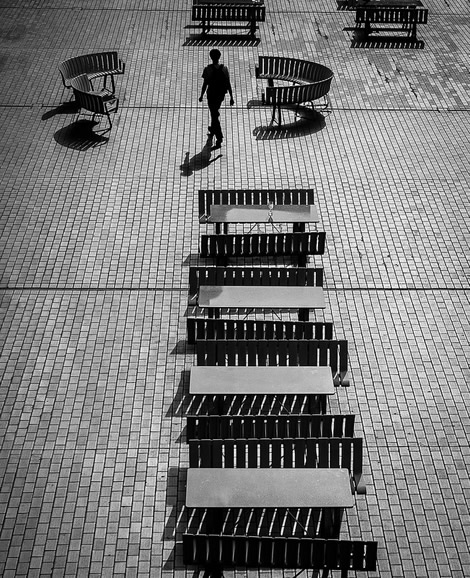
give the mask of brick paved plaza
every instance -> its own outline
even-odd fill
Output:
[[[317,318],[334,321],[336,337],[349,339],[351,388],[339,388],[328,411],[357,413],[357,435],[364,437],[366,492],[347,513],[340,537],[379,541],[379,562],[374,577],[463,578],[470,575],[469,211],[470,161],[470,6],[463,0],[425,0],[430,22],[417,28],[425,47],[355,46],[353,40],[354,12],[337,9],[336,0],[266,0],[267,17],[253,42],[225,31],[226,40],[198,41],[191,20],[191,0],[0,0],[0,189],[1,197],[0,576],[112,576],[193,577],[196,569],[183,567],[180,544],[185,525],[185,469],[188,463],[184,416],[189,404],[188,373],[195,355],[184,343],[189,264],[197,260],[198,240],[197,190],[215,188],[313,188],[327,239],[326,255],[311,262],[325,267],[327,310]],[[320,62],[335,72],[330,94],[332,110],[322,115],[285,113],[286,128],[269,131],[270,109],[256,105],[266,84],[254,78],[258,54],[282,55]],[[58,64],[71,56],[116,49],[126,65],[125,75],[115,78],[120,105],[111,131],[101,136],[86,114],[78,117],[58,73]],[[218,151],[206,147],[207,105],[198,103],[202,72],[212,46],[218,46],[231,73],[236,105],[221,109],[225,141]],[[258,572],[230,571],[225,576],[258,576]],[[294,571],[266,572],[262,576],[295,576]]]

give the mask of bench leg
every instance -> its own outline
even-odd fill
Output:
[[[309,319],[309,309],[307,308],[302,308],[304,309],[299,309],[298,313],[298,317],[299,321],[308,321]]]
[[[252,37],[254,37],[256,33],[256,22],[254,18],[250,21],[250,33]]]
[[[271,122],[270,124],[273,125],[276,121],[279,126],[281,123],[281,109],[280,105],[276,105],[276,103],[273,107],[273,110]],[[276,120],[276,112],[278,117],[277,122]]]

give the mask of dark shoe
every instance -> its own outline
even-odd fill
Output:
[[[222,144],[222,140],[217,140],[215,146],[212,148],[217,149],[221,148]]]

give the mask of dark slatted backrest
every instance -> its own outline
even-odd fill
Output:
[[[231,567],[268,568],[296,568],[328,570],[357,571],[375,571],[377,560],[377,542],[369,541],[355,541],[301,537],[243,536],[204,534],[193,534],[183,533],[183,564],[191,565]]]
[[[232,285],[255,286],[323,286],[323,268],[314,268],[298,267],[294,268],[276,267],[236,267],[192,266],[189,271],[189,294],[190,298],[197,294],[198,288],[202,285]]]
[[[82,92],[91,92],[93,89],[91,82],[86,74],[81,74],[71,79],[71,86],[72,88]]]
[[[313,205],[315,200],[314,189],[247,189],[243,190],[199,190],[198,195],[198,200],[199,218],[210,216],[210,209],[211,205],[267,205],[270,203],[277,205]]]
[[[362,460],[363,442],[362,438],[229,438],[225,439],[188,439],[189,449],[189,466],[195,468],[199,467],[206,468],[214,467],[223,468],[341,468],[348,469],[352,476],[362,476]]]
[[[200,250],[200,256],[212,258],[247,257],[282,256],[315,255],[324,255],[326,232],[306,232],[304,233],[266,233],[201,235]]]
[[[107,114],[103,100],[102,96],[88,92],[83,92],[77,89],[73,89],[75,99],[79,107],[88,111],[98,114]]]
[[[108,51],[110,52],[94,53],[82,55],[66,60],[59,64],[59,70],[62,76],[65,85],[69,86],[69,81],[73,78],[82,74],[94,74],[118,69],[123,65],[120,62],[116,51]]]
[[[289,340],[293,339],[316,340],[333,339],[333,324],[329,322],[265,320],[224,318],[213,319],[209,318],[197,318],[187,317],[187,338],[189,344],[194,344],[196,340],[208,339],[251,340]],[[346,360],[340,362],[340,366],[347,365],[347,350],[346,352]]]
[[[187,440],[194,439],[259,438],[300,438],[315,437],[330,438],[353,437],[354,431],[355,414],[342,415],[338,414],[316,414],[312,415],[300,414],[284,414],[280,415],[187,415]]]
[[[263,339],[255,340],[207,339],[196,340],[197,365],[225,365],[294,366],[330,366],[335,385],[349,385],[349,381],[345,379],[348,369],[348,340],[308,340],[304,339],[284,340],[267,340]]]

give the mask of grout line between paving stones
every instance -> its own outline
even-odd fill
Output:
[[[98,291],[105,292],[146,291],[150,292],[154,291],[159,292],[187,292],[187,286],[183,287],[144,287],[140,286],[136,287],[64,287],[65,286],[49,287],[38,286],[22,287],[15,286],[13,287],[0,287],[0,292],[13,291],[76,291],[91,292]],[[441,291],[464,292],[470,291],[470,287],[442,287],[414,287],[410,288],[392,287],[375,287],[371,288],[363,287],[331,288],[323,287],[323,292],[348,292],[352,291],[377,292],[386,292],[390,291],[407,292],[430,292]]]

